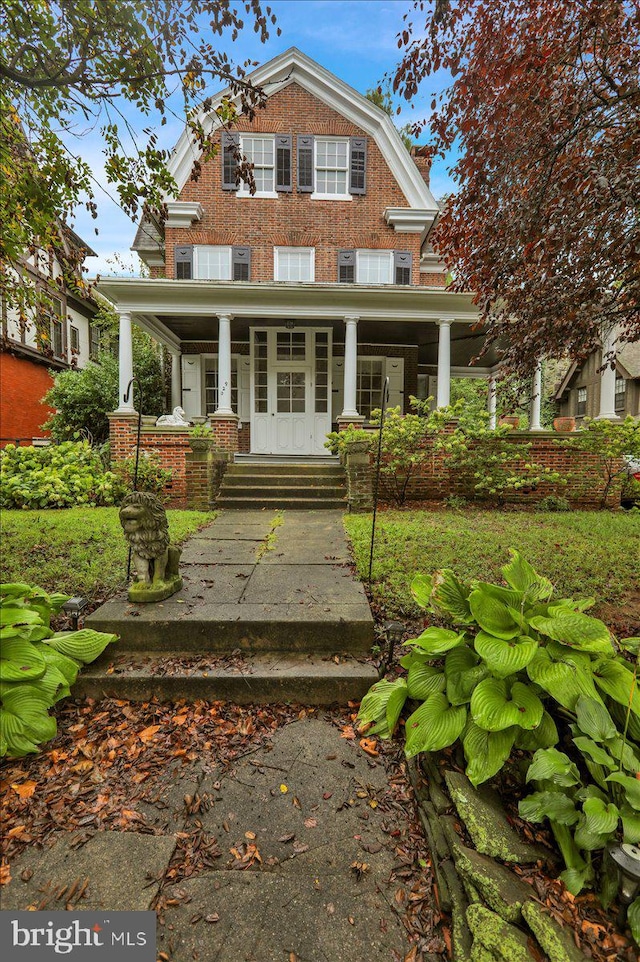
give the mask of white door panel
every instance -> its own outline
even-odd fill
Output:
[[[201,394],[202,379],[201,374],[201,358],[197,355],[182,355],[182,406],[188,419],[201,414],[202,403]]]

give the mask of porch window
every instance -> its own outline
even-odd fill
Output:
[[[218,357],[209,357],[204,360],[205,370],[205,414],[208,416],[214,414],[218,407],[219,394]],[[232,356],[231,365],[231,406],[234,411],[238,412],[238,371],[237,358]]]
[[[267,413],[268,409],[268,344],[266,331],[256,331],[254,334],[254,410],[256,414]]]
[[[274,252],[274,280],[279,281],[290,281],[313,282],[315,278],[315,248],[275,247]]]
[[[617,376],[615,382],[615,412],[624,411],[626,399],[626,381],[623,377]]]
[[[380,407],[384,373],[385,359],[381,357],[359,357],[357,367],[357,411],[368,420],[372,410]]]
[[[349,159],[349,143],[348,139],[324,138],[315,138],[315,196],[350,198],[348,187]]]
[[[273,136],[254,136],[240,135],[240,151],[253,166],[253,173],[256,189],[256,195],[275,196],[274,157],[275,153]],[[249,195],[249,190],[246,182],[242,182],[238,196]]]
[[[306,335],[304,331],[296,332],[277,332],[276,339],[276,359],[279,361],[295,360],[304,361],[306,356]]]
[[[587,392],[587,387],[582,387],[577,389],[577,398],[576,415],[580,417],[584,416],[586,414]]]
[[[317,332],[315,336],[315,414],[323,414],[328,412],[329,397],[328,392],[329,377],[328,358],[328,350],[329,344],[327,332]]]

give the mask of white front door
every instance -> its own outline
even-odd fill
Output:
[[[252,390],[251,453],[286,455],[325,454],[324,441],[330,426],[329,400],[331,395],[329,355],[330,351],[330,332],[305,329],[270,328],[252,330],[251,345]]]

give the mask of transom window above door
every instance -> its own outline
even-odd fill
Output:
[[[315,248],[275,247],[274,252],[274,281],[292,281],[313,282],[315,278]]]

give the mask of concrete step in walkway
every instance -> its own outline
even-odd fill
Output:
[[[13,911],[42,903],[44,893],[51,892],[49,909],[64,909],[63,893],[81,888],[83,897],[76,907],[98,911],[148,910],[161,895],[163,924],[157,926],[157,952],[175,962],[367,962],[402,960],[411,949],[402,916],[410,902],[412,881],[395,872],[398,850],[407,844],[412,827],[402,806],[397,803],[382,761],[365,755],[355,739],[346,740],[331,719],[317,718],[281,726],[263,747],[238,758],[233,765],[213,770],[215,751],[188,764],[182,758],[135,786],[135,798],[125,797],[123,807],[142,814],[141,830],[87,831],[80,845],[75,809],[70,806],[57,813],[59,828],[42,848],[31,845],[11,864],[11,882],[3,887],[3,909]],[[205,803],[195,814],[187,814],[186,799],[198,797]],[[199,860],[196,855],[213,851],[212,858]],[[360,873],[353,869],[354,863],[367,863]]]
[[[373,620],[362,585],[353,577],[340,511],[250,511],[222,511],[215,522],[190,539],[182,549],[183,589],[161,604],[132,605],[123,597],[112,599],[86,619],[87,627],[117,633],[121,639],[80,675],[75,689],[95,697],[106,693],[138,700],[188,698],[224,699],[245,703],[296,701],[316,705],[360,699],[378,676],[368,658],[374,639]]]
[[[224,476],[217,501],[218,506],[229,508],[252,508],[258,505],[270,508],[317,509],[343,509],[345,505],[344,471],[338,463],[314,464],[294,462],[290,464],[248,464],[240,462],[230,465]]]

